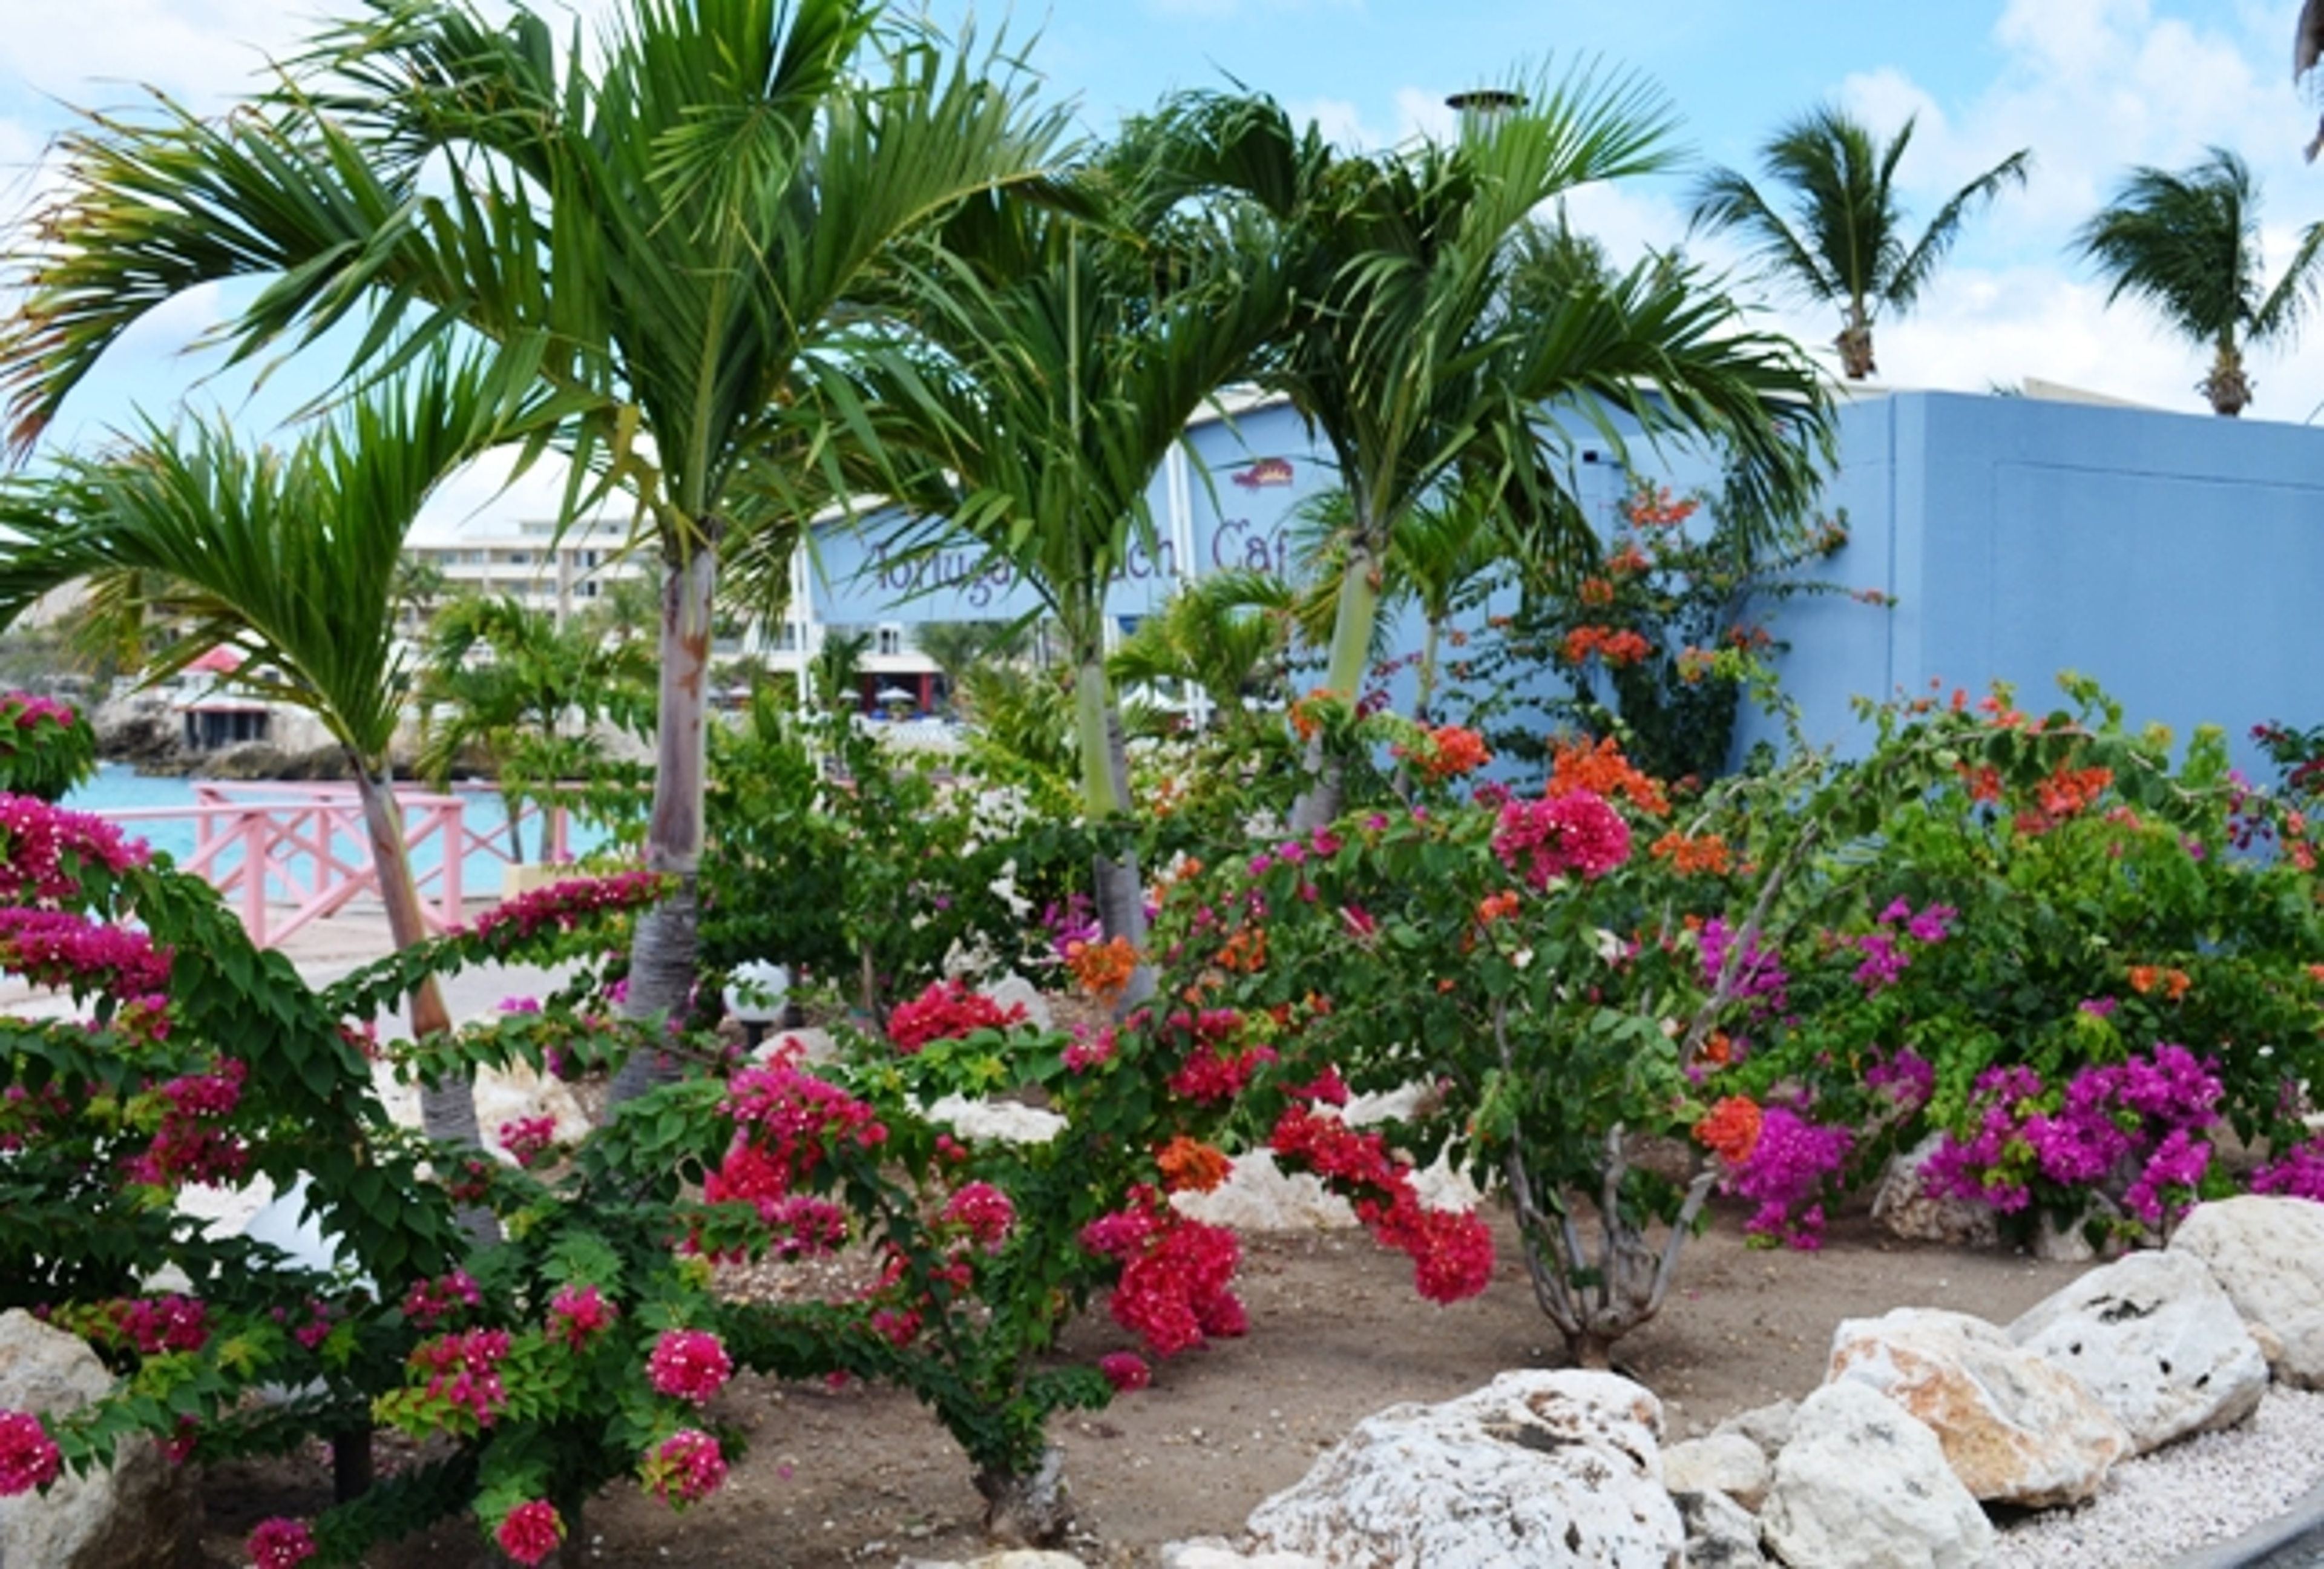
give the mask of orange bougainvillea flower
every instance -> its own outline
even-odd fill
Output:
[[[1491,755],[1481,736],[1473,730],[1448,725],[1430,732],[1434,752],[1425,767],[1431,777],[1440,779],[1453,777],[1469,772],[1489,762]]]
[[[2170,1001],[2176,1002],[2182,999],[2191,985],[2191,977],[2182,971],[2172,969],[2166,973],[2164,985]]]
[[[1623,794],[1641,811],[1652,816],[1665,816],[1670,808],[1662,785],[1629,763],[1610,736],[1593,745],[1583,740],[1558,745],[1553,753],[1552,775],[1547,794],[1554,798],[1584,789],[1603,798]]]
[[[1669,862],[1680,874],[1706,873],[1724,876],[1731,867],[1730,850],[1720,836],[1714,834],[1691,837],[1673,829],[1650,846],[1651,855]]]
[[[2132,965],[2128,971],[2128,981],[2134,991],[2143,995],[2152,992],[2159,977],[2159,968],[2150,965]]]
[[[1708,1115],[1695,1124],[1692,1132],[1697,1140],[1720,1157],[1729,1167],[1738,1167],[1749,1158],[1759,1138],[1763,1121],[1761,1108],[1748,1096],[1729,1096],[1716,1103]]]
[[[1327,688],[1316,688],[1289,706],[1289,720],[1296,733],[1303,742],[1312,740],[1322,727],[1322,708],[1335,701],[1334,694]]]
[[[1489,926],[1495,921],[1516,914],[1519,907],[1521,898],[1514,890],[1487,896],[1478,905],[1478,918],[1480,924]]]
[[[1264,928],[1257,926],[1244,926],[1231,934],[1219,952],[1217,962],[1224,969],[1255,975],[1265,969],[1267,960],[1267,939]]]
[[[1713,1066],[1725,1066],[1732,1061],[1732,1041],[1724,1032],[1713,1031],[1702,1046],[1699,1054],[1702,1061]]]
[[[1642,487],[1624,504],[1627,514],[1633,526],[1647,529],[1671,529],[1683,524],[1699,510],[1700,503],[1692,498],[1675,498],[1667,487]]]
[[[1184,1134],[1172,1139],[1157,1155],[1157,1166],[1162,1175],[1165,1192],[1211,1192],[1226,1180],[1231,1170],[1231,1160],[1217,1149]]]
[[[1426,731],[1422,740],[1413,746],[1397,745],[1390,749],[1395,756],[1415,761],[1429,779],[1440,780],[1458,777],[1487,764],[1492,756],[1478,732],[1450,724]]]
[[[1093,997],[1108,1002],[1120,999],[1140,962],[1136,949],[1126,937],[1118,937],[1102,942],[1073,941],[1066,946],[1065,964],[1078,983]]]
[[[1990,803],[2001,801],[2004,794],[2004,785],[1997,769],[1990,765],[1973,768],[1965,762],[1956,765],[1973,802]]]
[[[2053,820],[2067,817],[2087,808],[2113,782],[2113,771],[2101,766],[2071,771],[2061,765],[2034,790],[2039,809]]]

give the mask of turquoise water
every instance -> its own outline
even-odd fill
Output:
[[[69,794],[64,804],[72,808],[105,816],[154,810],[190,813],[196,803],[196,781],[181,778],[141,775],[124,764],[106,764],[89,784]],[[465,894],[497,895],[507,860],[506,816],[498,796],[491,792],[458,789],[466,830],[495,849],[472,848],[460,864]],[[197,818],[189,815],[146,819],[124,818],[124,830],[182,863],[197,848]],[[368,844],[351,833],[335,834],[327,852],[334,860],[367,871],[370,865]],[[413,847],[414,872],[426,881],[440,868],[444,851],[436,835]],[[314,852],[291,854],[288,846],[277,845],[276,856],[290,855],[293,874],[312,884],[317,870]],[[577,856],[602,844],[602,835],[576,823],[569,832],[570,849]],[[230,872],[241,865],[241,848],[230,845],[215,859],[217,873]],[[268,786],[233,786],[236,803],[264,802]],[[524,824],[527,854],[538,850],[538,823]]]

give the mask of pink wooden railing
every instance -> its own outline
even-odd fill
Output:
[[[357,795],[352,784],[196,781],[194,806],[115,809],[102,814],[135,835],[141,823],[194,820],[196,848],[180,862],[180,870],[206,878],[237,909],[254,943],[274,946],[313,921],[337,915],[358,898],[378,899],[380,891]],[[471,789],[445,794],[404,786],[396,791],[426,925],[440,933],[464,919],[466,862],[477,855],[511,864],[504,824],[474,829],[465,810]],[[567,816],[558,808],[550,817],[551,860],[569,858]],[[529,842],[538,839],[538,808],[528,805],[517,819]],[[420,866],[431,846],[436,852],[433,865]]]

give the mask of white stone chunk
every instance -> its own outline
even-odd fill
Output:
[[[1299,1484],[1262,1502],[1248,1524],[1261,1549],[1309,1555],[1333,1569],[1374,1564],[1460,1565],[1464,1569],[1667,1569],[1683,1553],[1683,1532],[1675,1507],[1661,1483],[1661,1404],[1649,1390],[1612,1374],[1581,1371],[1503,1372],[1486,1389],[1439,1406],[1402,1405],[1368,1418],[1315,1464]]]
[[[2142,1454],[2188,1435],[2234,1426],[2255,1412],[2268,1383],[2267,1362],[2227,1296],[2191,1251],[2137,1252],[2085,1275],[2030,1310],[2007,1328],[2012,1341],[2076,1376],[2124,1425]]]
[[[1775,1461],[1770,1495],[1759,1518],[1766,1545],[1791,1569],[1975,1569],[1991,1558],[1994,1531],[1978,1504],[1950,1469],[1934,1432],[1867,1384],[1850,1380],[1825,1385],[1800,1405],[1794,1435]]]
[[[1716,1492],[1726,1495],[1748,1510],[1756,1511],[1763,1504],[1771,1475],[1770,1460],[1757,1443],[1739,1433],[1726,1433],[1675,1444],[1662,1451],[1665,1485],[1672,1493]]]
[[[172,1569],[183,1560],[198,1510],[189,1476],[170,1462],[151,1438],[124,1439],[116,1448],[113,1468],[77,1478],[68,1470],[48,1491],[0,1499],[0,1564],[43,1569]],[[20,1309],[0,1314],[0,1409],[60,1414],[76,1409],[106,1394],[115,1381],[86,1343],[76,1336],[48,1326]]]
[[[2302,1389],[2324,1389],[2324,1205],[2306,1199],[2264,1195],[2246,1195],[2199,1205],[2180,1226],[2169,1250],[2200,1259],[2246,1321],[2266,1328],[2282,1346],[2281,1358],[2271,1357],[2277,1378]]]
[[[2018,1347],[1998,1328],[1972,1315],[1933,1309],[1901,1308],[1877,1319],[1843,1321],[1836,1331],[1828,1377],[1831,1382],[1858,1381],[1886,1396],[1934,1432],[1954,1472],[1976,1499],[2038,1508],[2081,1501],[2098,1491],[2111,1467],[2133,1450],[2130,1434],[2077,1379]]]

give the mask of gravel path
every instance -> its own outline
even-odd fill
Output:
[[[2235,1537],[2282,1512],[2299,1497],[2324,1481],[2324,1395],[2272,1385],[2253,1419],[2232,1431],[2203,1435],[2116,1466],[2104,1491],[2084,1508],[2040,1514],[2002,1532],[1995,1562],[2002,1569],[2148,1569],[2191,1549]]]

